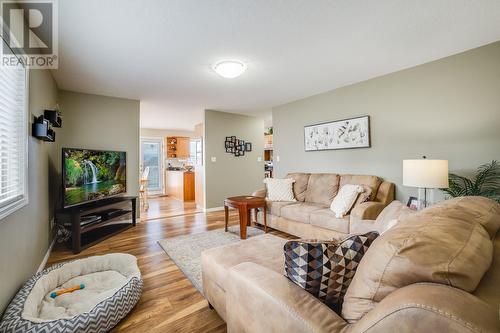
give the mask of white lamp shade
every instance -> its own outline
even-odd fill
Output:
[[[448,180],[448,160],[443,160],[420,159],[416,160],[403,160],[403,186],[425,188],[448,188],[449,185]]]

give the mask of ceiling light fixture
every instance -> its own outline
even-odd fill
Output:
[[[240,61],[234,60],[225,60],[215,63],[212,67],[214,71],[222,77],[230,79],[235,78],[239,76],[245,72],[247,68],[246,64]]]

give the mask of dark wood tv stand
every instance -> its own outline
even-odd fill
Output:
[[[68,244],[75,254],[79,253],[83,250],[101,241],[136,225],[136,205],[137,197],[133,196],[120,196],[78,206],[57,210],[56,215],[59,224],[61,220],[67,228],[71,228],[71,237]],[[83,224],[86,217],[92,215],[99,216],[99,220]]]

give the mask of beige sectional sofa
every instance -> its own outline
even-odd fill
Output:
[[[376,239],[364,256],[347,291],[341,313],[337,313],[285,277],[283,273],[284,265],[283,245],[288,240],[268,234],[220,247],[207,250],[202,253],[203,288],[205,297],[226,322],[229,333],[243,332],[250,333],[270,332],[299,333],[311,332],[354,333],[396,332],[400,333],[457,332],[500,332],[498,310],[500,306],[500,294],[497,289],[500,282],[500,205],[492,200],[479,197],[463,197],[440,203],[417,213],[411,212],[400,202],[395,201],[378,217],[373,226],[376,230],[382,230],[396,218],[399,223]]]
[[[377,176],[327,173],[290,173],[285,177],[295,179],[293,187],[296,202],[285,202],[267,201],[267,224],[272,228],[303,238],[316,238],[320,239],[339,238],[351,233],[370,230],[374,221],[378,215],[394,198],[395,187],[393,183],[384,181]],[[329,206],[341,187],[346,184],[362,185],[370,195],[368,202],[356,202],[349,215],[337,219],[334,213],[330,210]],[[266,188],[254,192],[253,196],[266,197]],[[263,211],[260,211],[257,217],[257,223],[263,224]]]

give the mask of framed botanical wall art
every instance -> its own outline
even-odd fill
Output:
[[[359,117],[347,119],[312,125],[304,126],[304,143],[305,151],[331,150],[342,149],[365,148],[371,147],[370,136],[370,116],[362,116]]]

